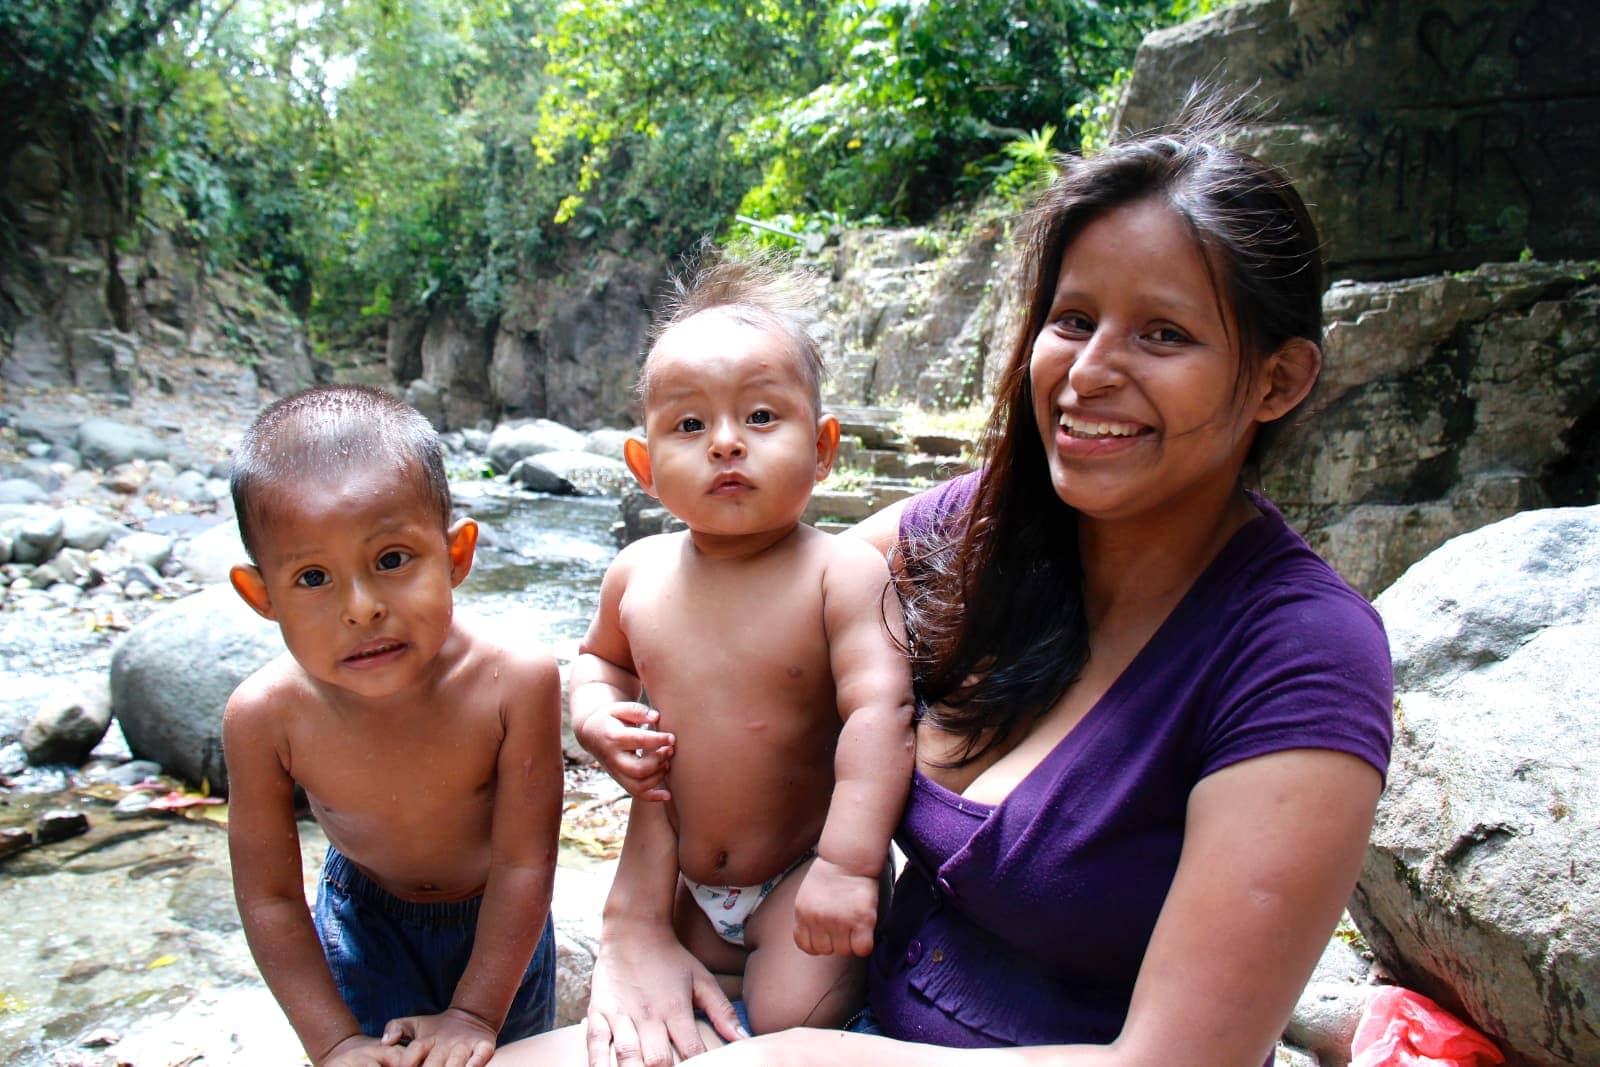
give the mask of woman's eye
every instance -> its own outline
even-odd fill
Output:
[[[704,428],[704,424],[698,418],[688,417],[679,421],[676,427],[678,432],[689,433],[699,432]]]
[[[1057,317],[1055,321],[1057,326],[1064,331],[1076,335],[1086,335],[1092,333],[1094,329],[1094,323],[1088,316],[1077,312],[1067,312]]]
[[[1186,343],[1189,338],[1184,332],[1172,327],[1158,327],[1150,332],[1150,336],[1156,343],[1164,345],[1177,345]]]
[[[770,424],[774,418],[773,412],[764,409],[752,412],[749,416],[747,421],[753,425],[765,425]]]
[[[317,588],[326,584],[329,580],[327,573],[318,569],[308,569],[297,576],[296,583],[307,588]]]
[[[377,562],[378,570],[392,570],[401,566],[411,558],[409,554],[400,550],[391,550],[381,555]]]

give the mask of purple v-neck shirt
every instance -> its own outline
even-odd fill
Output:
[[[949,1047],[1109,1042],[1119,1035],[1149,938],[1178,864],[1189,792],[1202,777],[1243,759],[1293,748],[1332,749],[1356,755],[1386,774],[1391,740],[1392,674],[1387,642],[1377,613],[1307,546],[1269,503],[1256,497],[1261,514],[1236,534],[1102,699],[997,807],[966,800],[918,773],[896,838],[908,858],[870,965],[869,1002],[885,1034]],[[915,499],[901,521],[901,537],[957,523],[977,484],[970,474]]]

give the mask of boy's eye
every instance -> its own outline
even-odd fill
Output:
[[[313,568],[300,573],[295,580],[297,584],[307,588],[317,588],[327,584],[329,578],[325,571]]]
[[[400,550],[391,550],[381,555],[377,562],[378,570],[392,570],[401,566],[411,558],[410,554]]]
[[[747,420],[751,425],[766,425],[771,423],[774,419],[774,415],[770,410],[761,409],[755,411],[750,414]]]
[[[686,417],[678,422],[676,428],[678,432],[691,433],[699,432],[704,428],[704,424],[699,419],[691,417]]]

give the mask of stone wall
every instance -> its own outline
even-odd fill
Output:
[[[1286,167],[1310,204],[1325,238],[1333,277],[1394,278],[1474,267],[1483,262],[1515,260],[1526,249],[1546,260],[1591,257],[1600,246],[1600,73],[1592,58],[1600,33],[1600,5],[1586,0],[1243,0],[1212,17],[1150,35],[1141,46],[1119,124],[1126,129],[1146,129],[1170,120],[1191,83],[1201,80],[1254,89],[1255,96],[1273,105],[1269,115],[1243,132],[1243,146]]]

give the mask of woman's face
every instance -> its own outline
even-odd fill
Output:
[[[1034,414],[1057,496],[1089,520],[1180,517],[1188,506],[1224,499],[1233,492],[1258,420],[1270,416],[1264,409],[1266,372],[1243,382],[1236,330],[1214,287],[1204,256],[1181,217],[1161,200],[1149,199],[1111,209],[1087,225],[1065,250],[1049,314],[1033,345],[1029,368]]]

